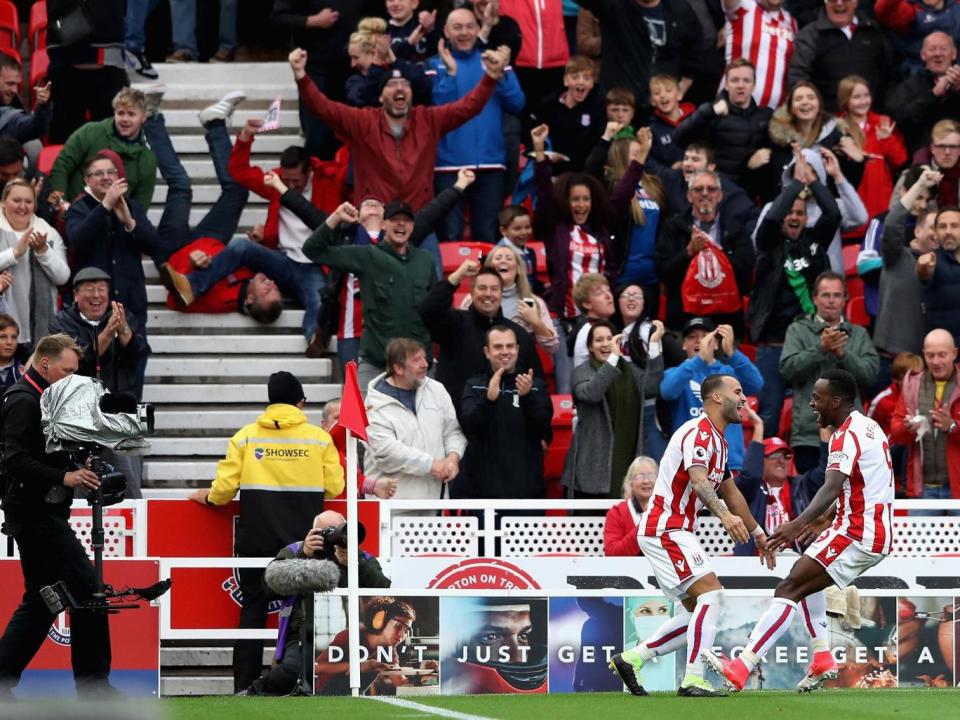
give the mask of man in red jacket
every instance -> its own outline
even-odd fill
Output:
[[[299,47],[290,53],[289,61],[298,85],[301,100],[310,112],[325,122],[348,144],[354,163],[354,197],[371,197],[404,201],[419,212],[433,196],[433,180],[437,145],[441,137],[477,115],[491,96],[498,81],[503,79],[508,53],[500,50],[487,50],[482,55],[485,75],[473,90],[456,102],[437,106],[412,106],[412,87],[399,68],[385,77],[380,97],[381,107],[356,108],[332,101],[316,87],[305,71],[308,53]]]
[[[903,381],[901,395],[892,419],[891,441],[908,447],[907,497],[930,499],[960,499],[960,384],[958,384],[957,349],[953,336],[946,330],[934,329],[924,339],[923,354],[927,369],[920,372],[909,372]],[[912,511],[911,515],[941,515],[960,514],[958,511]]]

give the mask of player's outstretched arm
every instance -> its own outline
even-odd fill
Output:
[[[688,471],[692,488],[703,503],[722,523],[725,529],[734,541],[738,543],[743,543],[749,541],[749,534],[742,519],[733,514],[724,502],[717,494],[708,478],[706,468],[698,465],[690,466]]]
[[[837,470],[827,470],[824,484],[812,499],[806,509],[795,519],[782,524],[770,537],[769,544],[772,549],[791,545],[807,526],[829,510],[836,501],[848,476]]]
[[[720,488],[720,493],[730,512],[741,519],[748,532],[753,536],[762,561],[770,570],[774,569],[776,564],[775,551],[767,549],[767,536],[763,529],[752,515],[746,501],[732,477],[728,476]]]

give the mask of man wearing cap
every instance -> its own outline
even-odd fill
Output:
[[[139,330],[139,319],[127,315],[122,303],[110,300],[110,276],[100,268],[89,267],[76,272],[73,282],[75,303],[59,311],[50,323],[50,333],[64,333],[74,339],[83,351],[77,372],[80,376],[99,377],[108,391],[131,393],[139,399],[141,390],[138,379],[138,368],[147,361],[151,351],[146,338]],[[126,497],[132,499],[141,498],[142,467],[142,455],[114,455],[108,460],[124,473],[127,481]]]
[[[744,457],[742,471],[736,479],[736,483],[748,504],[753,517],[769,536],[784,522],[795,519],[806,507],[824,482],[828,455],[829,429],[820,428],[820,462],[813,468],[804,473],[792,475],[793,450],[785,441],[778,437],[765,438],[763,419],[747,404],[745,408],[745,414],[752,427],[753,435]],[[735,545],[735,555],[757,555],[752,536],[748,543]]]
[[[473,240],[493,243],[499,239],[497,217],[505,195],[506,156],[503,117],[504,113],[519,114],[525,105],[525,97],[513,69],[505,68],[504,77],[497,83],[495,92],[478,115],[441,138],[436,157],[435,189],[438,193],[455,183],[457,170],[464,167],[476,168],[477,180],[467,193],[471,216],[471,236]],[[478,41],[480,26],[477,18],[471,9],[459,8],[449,14],[444,29],[447,45],[441,44],[438,55],[427,62],[427,68],[433,72],[433,101],[437,104],[452,103],[468,95],[485,73],[482,58],[483,46]],[[458,204],[445,218],[440,239],[459,240],[463,235],[464,215],[463,204]]]
[[[226,505],[240,490],[240,510],[234,551],[238,557],[272,557],[283,547],[305,536],[316,515],[323,511],[324,495],[337,496],[344,488],[344,477],[337,451],[329,434],[320,427],[309,423],[302,409],[306,401],[300,381],[289,372],[279,371],[270,376],[268,384],[268,406],[255,422],[240,429],[230,440],[226,456],[218,463],[216,477],[209,489],[198,489],[189,498],[204,505]],[[267,617],[267,595],[263,587],[263,570],[258,567],[238,570],[243,605],[238,626],[242,629],[263,628]],[[235,641],[233,658],[235,691],[246,689],[261,674],[263,642],[255,640]]]
[[[433,195],[433,179],[437,146],[440,138],[480,113],[502,78],[507,61],[506,53],[497,49],[483,52],[484,75],[475,88],[456,102],[428,107],[412,105],[412,86],[401,69],[395,69],[385,78],[380,96],[381,108],[354,108],[332,101],[317,88],[306,72],[307,52],[298,48],[289,53],[289,61],[298,85],[301,101],[310,113],[324,121],[348,144],[354,164],[355,197],[398,198],[417,210],[425,206]]]
[[[414,211],[406,202],[395,200],[384,206],[384,237],[378,244],[336,246],[336,229],[341,223],[356,224],[360,217],[359,211],[350,203],[342,203],[304,244],[304,252],[313,262],[351,273],[358,279],[363,303],[364,329],[359,348],[358,381],[363,392],[374,377],[386,371],[385,348],[390,339],[397,337],[409,337],[428,346],[432,340],[417,310],[437,278],[432,255],[410,243],[414,227]]]
[[[683,349],[688,357],[680,365],[667,369],[660,387],[660,396],[670,404],[673,414],[672,431],[676,431],[682,424],[702,413],[702,403],[700,395],[700,385],[706,377],[716,374],[731,375],[740,381],[745,395],[755,395],[763,387],[763,377],[750,359],[735,347],[733,328],[729,325],[721,325],[715,328],[710,318],[694,317],[687,321],[683,329]],[[730,423],[724,433],[729,445],[728,468],[732,470],[741,470],[743,458],[743,441],[742,426],[738,423]]]

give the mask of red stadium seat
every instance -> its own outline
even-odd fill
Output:
[[[44,0],[40,0],[32,5],[30,12],[29,25],[29,35],[28,40],[32,50],[46,47],[47,23],[47,4]]]
[[[49,175],[52,169],[53,165],[63,146],[64,145],[51,145],[43,147],[38,158],[37,165],[38,170],[45,175]]]
[[[17,63],[22,65],[22,60],[19,51],[14,48],[5,46],[2,44],[6,42],[6,38],[0,34],[0,52],[17,61]]]
[[[547,481],[559,479],[562,475],[565,460],[572,442],[573,429],[574,404],[571,395],[551,395],[554,411],[552,423],[553,438],[547,450],[544,460],[544,479]]]
[[[547,353],[537,342],[536,350],[542,364],[544,373],[544,377],[547,383],[550,394],[555,393],[554,361],[551,354]]]
[[[783,403],[780,416],[779,431],[779,436],[789,443],[789,437],[792,424],[792,419],[793,397],[786,397]]]
[[[19,18],[16,5],[8,0],[0,0],[0,34],[5,35],[5,42],[9,47],[18,48],[20,43],[19,26]]]
[[[48,55],[46,49],[39,49],[31,55],[30,62],[29,82],[31,88],[45,84],[47,77],[49,62]]]
[[[842,246],[842,255],[843,259],[844,273],[848,278],[857,276],[857,260],[860,250],[860,244],[852,244]]]
[[[846,307],[846,317],[851,323],[865,327],[869,327],[871,319],[866,310],[863,295],[857,295],[849,300]]]
[[[547,256],[544,243],[539,241],[528,241],[527,247],[534,250],[536,258],[536,274],[537,278],[540,282],[545,284],[549,283],[549,278],[547,266]]]
[[[751,360],[751,362],[755,362],[757,350],[756,346],[749,344],[741,343],[738,348],[739,350]]]
[[[445,274],[453,273],[466,259],[479,260],[481,255],[486,255],[493,248],[492,244],[480,242],[445,242],[439,244],[443,270]]]

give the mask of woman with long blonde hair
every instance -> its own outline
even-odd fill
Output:
[[[559,345],[559,338],[550,318],[549,309],[544,300],[532,292],[525,271],[524,260],[510,246],[495,246],[484,259],[484,267],[495,270],[503,280],[501,306],[503,316],[517,323],[533,335],[542,349],[548,353],[553,353]],[[468,309],[472,303],[472,296],[468,295],[461,303],[461,309]]]

